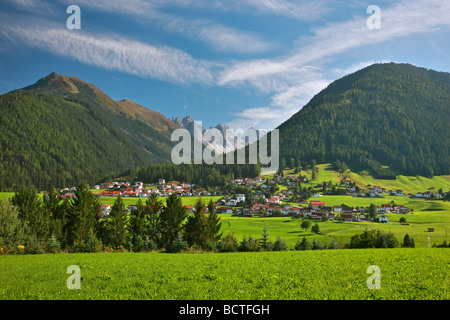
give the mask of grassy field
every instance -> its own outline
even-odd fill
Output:
[[[115,253],[0,256],[0,299],[63,299],[138,299],[191,300],[204,299],[225,300],[238,299],[246,300],[271,299],[275,300],[346,299],[358,300],[377,299],[400,300],[427,299],[450,299],[450,279],[449,270],[450,256],[447,249],[370,249],[244,253],[165,254],[161,253]],[[72,265],[80,266],[81,286],[80,290],[69,290],[66,285],[68,277],[67,268]],[[367,274],[367,268],[373,264],[380,268],[380,289],[368,289],[367,281],[371,274]]]
[[[398,175],[395,180],[376,179],[367,171],[347,171],[346,174],[349,179],[357,184],[358,187],[363,188],[369,185],[377,185],[386,189],[387,190],[402,190],[406,193],[412,193],[428,191],[433,186],[436,193],[441,187],[445,193],[450,189],[450,175],[436,176],[432,178],[428,178],[420,176],[410,176]],[[334,170],[331,164],[318,164],[318,175],[317,179],[304,185],[313,187],[323,181],[332,181],[333,184],[340,182],[343,175]],[[306,177],[311,180],[312,173],[311,169],[303,170],[298,174],[294,174],[294,169],[284,170],[284,176],[290,175],[295,176],[300,174]]]

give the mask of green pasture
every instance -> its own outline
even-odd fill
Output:
[[[170,254],[153,252],[147,253],[101,253],[25,255],[0,256],[0,299],[17,300],[72,300],[117,300],[121,299],[186,300],[325,300],[370,300],[375,299],[398,300],[450,300],[450,281],[449,270],[450,256],[447,248],[416,249],[369,249],[236,253],[200,253]],[[67,268],[74,265],[80,267],[81,289],[68,289],[67,284],[69,276]],[[367,272],[369,266],[378,265],[380,272],[380,289],[368,289],[367,282],[372,273]]]

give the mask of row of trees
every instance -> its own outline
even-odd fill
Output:
[[[117,197],[106,220],[100,213],[101,206],[98,199],[90,190],[88,185],[83,182],[78,185],[74,199],[61,201],[60,196],[52,187],[42,199],[34,187],[24,187],[9,200],[3,200],[0,204],[0,246],[5,251],[14,251],[20,246],[24,246],[25,253],[41,253],[45,251],[55,252],[61,249],[70,252],[90,252],[107,248],[124,248],[134,251],[162,248],[171,249],[177,241],[185,241],[188,246],[195,246],[202,249],[217,243],[222,236],[220,219],[215,212],[212,200],[207,206],[200,197],[195,205],[195,214],[189,215],[182,203],[182,199],[174,194],[166,199],[166,205],[155,195],[147,199],[144,204],[140,198],[137,204],[137,208],[128,212],[122,197]],[[205,213],[208,207],[209,214]]]

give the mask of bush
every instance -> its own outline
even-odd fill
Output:
[[[182,237],[180,234],[178,234],[173,243],[168,242],[165,246],[165,252],[170,253],[177,253],[182,251],[186,251],[190,248],[189,247],[187,243]]]
[[[251,236],[248,237],[248,239],[244,236],[243,240],[242,241],[239,246],[239,251],[244,252],[252,252],[261,251],[260,243]]]
[[[26,245],[25,246],[25,253],[28,254],[40,254],[44,253],[44,251],[41,244],[38,240],[36,236],[33,236],[29,238]]]
[[[228,235],[222,238],[219,242],[217,246],[218,251],[221,252],[234,252],[238,251],[238,244],[237,240],[233,235],[229,234]]]
[[[328,249],[339,249],[339,247],[335,240],[333,240],[335,239],[331,240],[327,248]]]
[[[311,247],[312,250],[320,250],[324,249],[324,248],[323,244],[318,240],[314,239],[313,240]]]
[[[146,251],[153,251],[157,249],[157,247],[156,243],[147,236],[146,236],[143,242],[143,250]]]
[[[311,245],[310,244],[307,240],[306,237],[303,237],[302,241],[297,241],[295,246],[294,249],[297,250],[307,250],[311,249]]]
[[[276,240],[273,245],[273,251],[286,251],[287,249],[286,242],[284,241],[278,236]]]
[[[46,251],[49,253],[59,253],[61,248],[60,243],[54,235],[52,235],[48,240],[46,246]]]

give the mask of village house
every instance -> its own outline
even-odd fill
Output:
[[[415,194],[415,197],[418,198],[430,198],[431,196],[431,192],[429,191],[425,192],[422,192],[424,193],[419,192]]]
[[[325,202],[317,201],[311,201],[309,207],[315,210],[318,210],[324,207],[326,203]]]
[[[341,212],[340,215],[343,220],[348,221],[359,221],[359,214],[357,213],[346,211],[348,212]]]
[[[108,217],[110,213],[111,209],[111,205],[107,204],[101,204],[100,211],[99,213],[100,217]]]
[[[273,204],[280,204],[281,202],[279,197],[278,196],[274,196],[268,199],[267,200],[268,203]]]
[[[379,222],[382,223],[388,223],[388,217],[385,215],[380,215],[378,218]]]
[[[220,210],[221,213],[224,214],[231,214],[233,213],[233,209],[230,207],[221,207]]]

